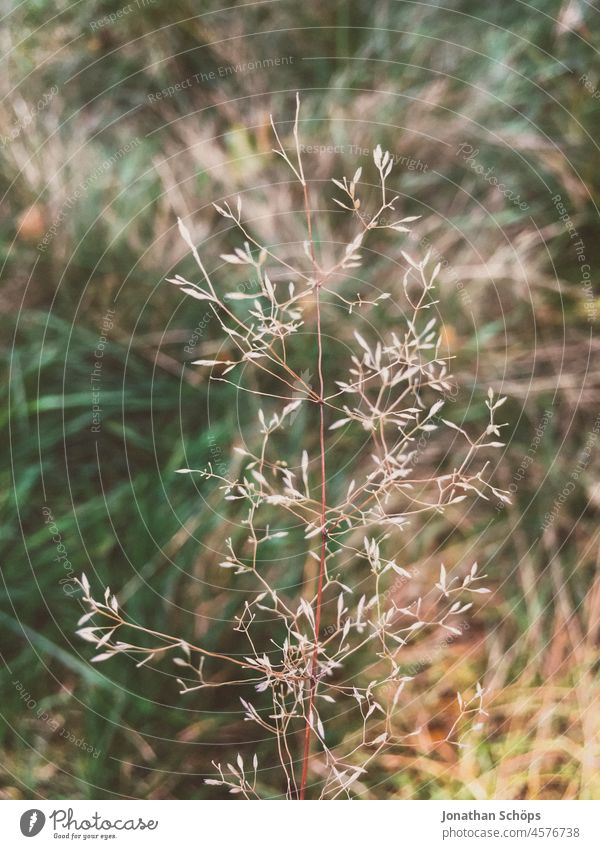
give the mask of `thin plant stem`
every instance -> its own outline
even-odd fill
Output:
[[[323,367],[323,345],[321,321],[321,295],[322,281],[316,279],[315,290],[317,347],[318,345],[317,366],[319,385],[319,430],[321,490],[320,494],[321,504],[321,544],[317,593],[315,607],[315,642],[312,656],[309,689],[308,709],[306,717],[302,771],[299,798],[305,800],[311,742],[311,729],[317,685],[317,674],[323,589],[326,564],[327,544],[327,530],[326,525],[327,503],[325,450],[325,417],[324,413],[325,399]],[[312,231],[310,208],[307,184],[303,182],[303,192],[311,256],[313,268],[317,268]]]

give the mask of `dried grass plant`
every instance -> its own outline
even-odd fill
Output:
[[[379,202],[367,217],[361,204],[361,168],[350,179],[332,180],[340,194],[333,199],[354,221],[354,231],[333,263],[323,267],[315,237],[315,223],[299,138],[299,98],[289,151],[272,120],[276,151],[293,174],[301,196],[306,231],[301,262],[256,241],[244,220],[241,201],[214,206],[242,234],[243,244],[222,259],[252,272],[258,285],[254,292],[226,291],[211,278],[184,223],[178,226],[199,267],[200,282],[191,282],[178,275],[170,281],[186,295],[209,306],[236,357],[229,360],[205,359],[194,362],[210,370],[212,380],[232,381],[250,365],[264,381],[249,387],[240,379],[237,388],[262,397],[256,448],[241,447],[241,473],[234,478],[211,467],[179,472],[199,475],[222,488],[224,499],[243,509],[247,538],[241,549],[228,538],[221,568],[255,581],[235,619],[241,650],[234,655],[219,653],[129,620],[108,587],[102,601],[95,599],[86,576],[80,580],[87,611],[80,621],[79,635],[101,650],[92,660],[99,663],[120,654],[137,657],[139,666],[169,654],[186,677],[179,679],[182,694],[225,686],[241,686],[244,718],[272,737],[286,797],[333,799],[360,793],[368,766],[388,746],[409,744],[413,733],[397,723],[405,691],[414,678],[403,669],[402,650],[429,630],[459,637],[459,621],[472,605],[474,595],[487,592],[475,563],[460,574],[448,575],[442,564],[437,584],[400,605],[393,587],[410,586],[413,576],[406,563],[397,562],[398,536],[409,525],[469,498],[509,499],[487,479],[485,454],[501,445],[497,411],[505,399],[488,392],[488,420],[477,437],[440,415],[453,384],[436,317],[435,283],[441,266],[430,267],[429,254],[418,260],[403,252],[403,322],[377,342],[354,330],[354,348],[346,380],[329,381],[323,325],[324,309],[344,309],[349,327],[361,311],[378,314],[391,291],[366,299],[354,290],[353,270],[361,266],[366,239],[377,229],[404,234],[415,217],[396,218],[397,199],[387,187],[394,157],[377,146],[373,154]],[[264,568],[260,555],[266,545],[289,534],[286,520],[303,527],[303,552],[316,563],[316,581],[298,597],[275,588],[272,567]],[[339,498],[332,498],[328,488],[328,439],[339,439],[340,432],[358,431],[363,445]],[[234,764],[215,764],[216,774],[207,782],[251,799],[263,796],[257,755],[248,764],[239,753]],[[302,405],[316,426],[319,447],[313,457],[306,448],[299,457],[280,457],[274,437],[289,425]],[[433,439],[444,430],[453,430],[453,468],[446,472],[418,474],[417,439]],[[459,716],[447,739],[460,747],[464,718],[483,718],[483,692],[479,684],[468,697],[458,694]],[[306,333],[314,334],[317,361],[304,366],[316,375],[316,387],[292,364],[294,346],[307,350]],[[349,583],[350,563],[360,572],[358,585]],[[355,732],[340,734],[339,723]]]

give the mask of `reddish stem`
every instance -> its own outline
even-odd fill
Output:
[[[318,361],[317,365],[319,384],[319,426],[321,489],[321,548],[315,614],[315,638],[311,664],[310,687],[304,739],[301,781],[299,795],[300,800],[305,799],[311,743],[311,723],[317,686],[318,657],[323,588],[325,571],[327,538],[326,519],[327,504],[326,497],[325,434],[324,407],[323,344],[321,324],[321,306],[320,299],[321,281],[317,279],[315,283],[316,317],[316,326],[318,350]],[[317,271],[317,265],[315,257],[307,186],[304,184],[304,200],[313,267]]]

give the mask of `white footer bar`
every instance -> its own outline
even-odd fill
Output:
[[[448,801],[340,801],[330,804],[318,802],[249,801],[37,801],[0,801],[0,845],[4,848],[79,845],[184,849],[188,847],[219,849],[259,847],[263,849],[338,846],[344,849],[406,849],[435,849],[445,847],[500,847],[516,849],[557,846],[578,849],[597,849],[600,801],[454,802]]]

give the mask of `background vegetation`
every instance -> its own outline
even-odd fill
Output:
[[[598,298],[584,284],[575,244],[579,238],[597,292],[600,111],[597,10],[577,0],[483,2],[263,2],[220,9],[214,2],[74,2],[36,2],[6,5],[1,83],[2,215],[0,220],[3,426],[2,459],[1,747],[0,794],[5,798],[200,798],[217,793],[202,783],[213,757],[225,761],[247,734],[235,695],[180,696],[171,668],[133,670],[129,661],[91,667],[87,647],[73,636],[81,611],[68,579],[83,572],[115,589],[135,619],[230,650],[235,596],[211,567],[224,537],[218,492],[173,472],[218,457],[231,466],[239,422],[253,413],[225,384],[216,389],[185,362],[214,352],[217,327],[203,320],[203,311],[163,282],[175,271],[194,273],[176,229],[176,215],[185,217],[212,269],[232,237],[210,205],[241,190],[257,231],[270,243],[297,240],[297,206],[270,146],[269,111],[285,122],[292,115],[294,91],[302,91],[304,141],[334,149],[305,155],[320,204],[328,210],[319,239],[327,251],[338,225],[326,180],[333,174],[352,174],[378,141],[400,159],[393,182],[405,214],[423,215],[413,238],[396,245],[419,254],[431,243],[445,263],[440,283],[441,310],[460,390],[452,417],[478,417],[487,385],[508,396],[509,439],[495,473],[500,484],[516,489],[511,507],[484,504],[410,532],[402,549],[403,562],[426,576],[477,558],[494,591],[478,608],[465,635],[448,646],[420,643],[405,660],[420,668],[415,694],[405,706],[407,724],[423,727],[413,747],[394,751],[379,762],[361,792],[375,798],[599,798],[598,644],[600,621],[597,422],[600,380],[595,322]],[[455,694],[480,678],[486,687],[488,718],[463,750],[441,743],[456,717]],[[101,342],[100,428],[92,429],[92,374]],[[390,264],[373,252],[369,280],[389,280]],[[507,198],[489,180],[493,174],[520,202]],[[439,463],[435,450],[424,448],[422,465]],[[569,480],[576,487],[557,503]]]

